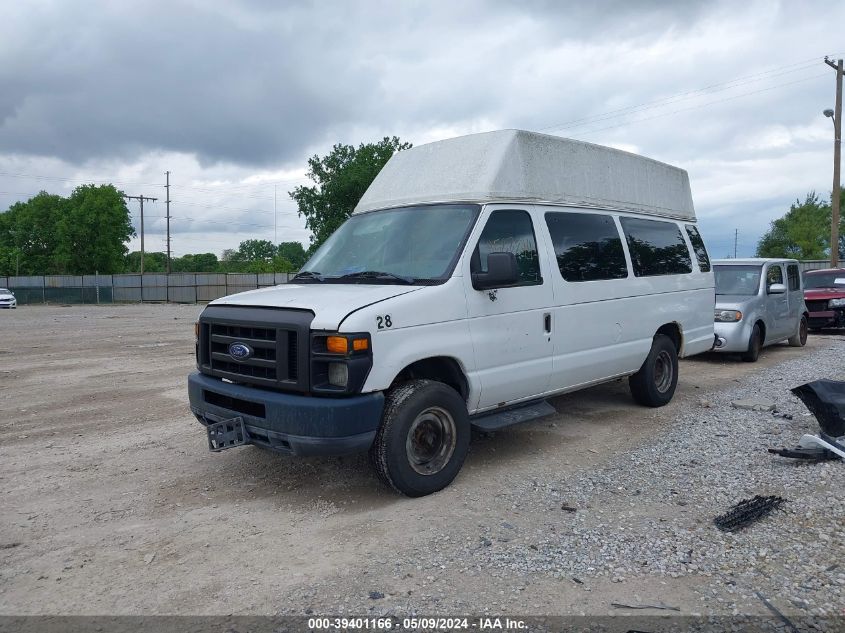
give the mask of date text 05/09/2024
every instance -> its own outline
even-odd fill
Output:
[[[525,621],[518,619],[506,617],[411,617],[405,618],[385,617],[381,618],[367,617],[345,617],[341,618],[319,617],[308,618],[308,628],[312,630],[344,630],[401,631],[405,630],[416,631],[420,630],[429,631],[491,630],[527,630],[527,625]]]

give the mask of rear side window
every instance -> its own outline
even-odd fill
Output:
[[[788,287],[789,291],[795,291],[800,290],[800,274],[799,270],[798,265],[794,264],[789,264],[787,267]]]
[[[569,282],[604,280],[624,278],[628,275],[624,252],[620,236],[612,217],[608,215],[579,213],[546,213],[545,218],[553,242],[557,263],[563,279]]]
[[[773,264],[768,268],[767,275],[767,285],[778,284],[783,284],[783,272],[781,266],[778,264]]]
[[[620,218],[630,251],[634,272],[637,277],[664,275],[683,274],[693,272],[690,254],[678,225],[670,222],[627,217]]]
[[[472,268],[487,273],[487,256],[493,252],[512,252],[516,257],[519,273],[519,285],[542,284],[538,254],[532,220],[529,214],[522,210],[497,210],[491,214],[480,238],[473,257]]]
[[[685,227],[697,259],[700,271],[703,272],[709,272],[711,268],[709,257],[703,240],[696,226],[687,224]]]

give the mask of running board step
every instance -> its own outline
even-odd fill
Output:
[[[546,400],[514,408],[496,412],[482,414],[470,419],[472,426],[484,431],[493,431],[531,420],[557,414],[556,409],[550,405]]]

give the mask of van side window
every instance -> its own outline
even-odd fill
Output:
[[[471,267],[474,271],[487,272],[487,256],[493,252],[512,252],[516,257],[519,273],[519,285],[542,284],[538,254],[532,220],[529,214],[522,210],[497,210],[491,214],[480,238],[472,258]]]
[[[767,273],[767,286],[774,284],[783,284],[783,274],[781,266],[777,264],[773,264],[769,266]]]
[[[564,281],[575,282],[627,278],[628,272],[620,235],[611,216],[598,214],[550,212],[545,214],[545,220],[550,232],[559,269]]]
[[[685,227],[689,238],[697,259],[700,271],[703,272],[708,272],[711,270],[711,266],[708,254],[706,250],[704,242],[696,226],[688,224]]]
[[[620,218],[630,251],[634,272],[637,277],[692,273],[691,257],[678,225],[670,222],[627,217]]]
[[[787,267],[788,289],[790,291],[795,291],[800,290],[800,276],[799,269],[797,264],[789,264]]]

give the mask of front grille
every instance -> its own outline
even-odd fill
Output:
[[[828,300],[814,300],[812,301],[806,301],[806,306],[809,312],[817,312],[824,311],[828,310]]]
[[[302,351],[307,352],[307,345],[301,345],[300,340],[307,341],[312,314],[300,311],[216,306],[209,306],[201,316],[200,341],[198,353],[199,368],[204,373],[242,383],[280,390],[307,391],[306,376],[307,358],[302,357]],[[234,358],[229,352],[230,346],[236,343],[247,345],[251,351],[247,359]]]

